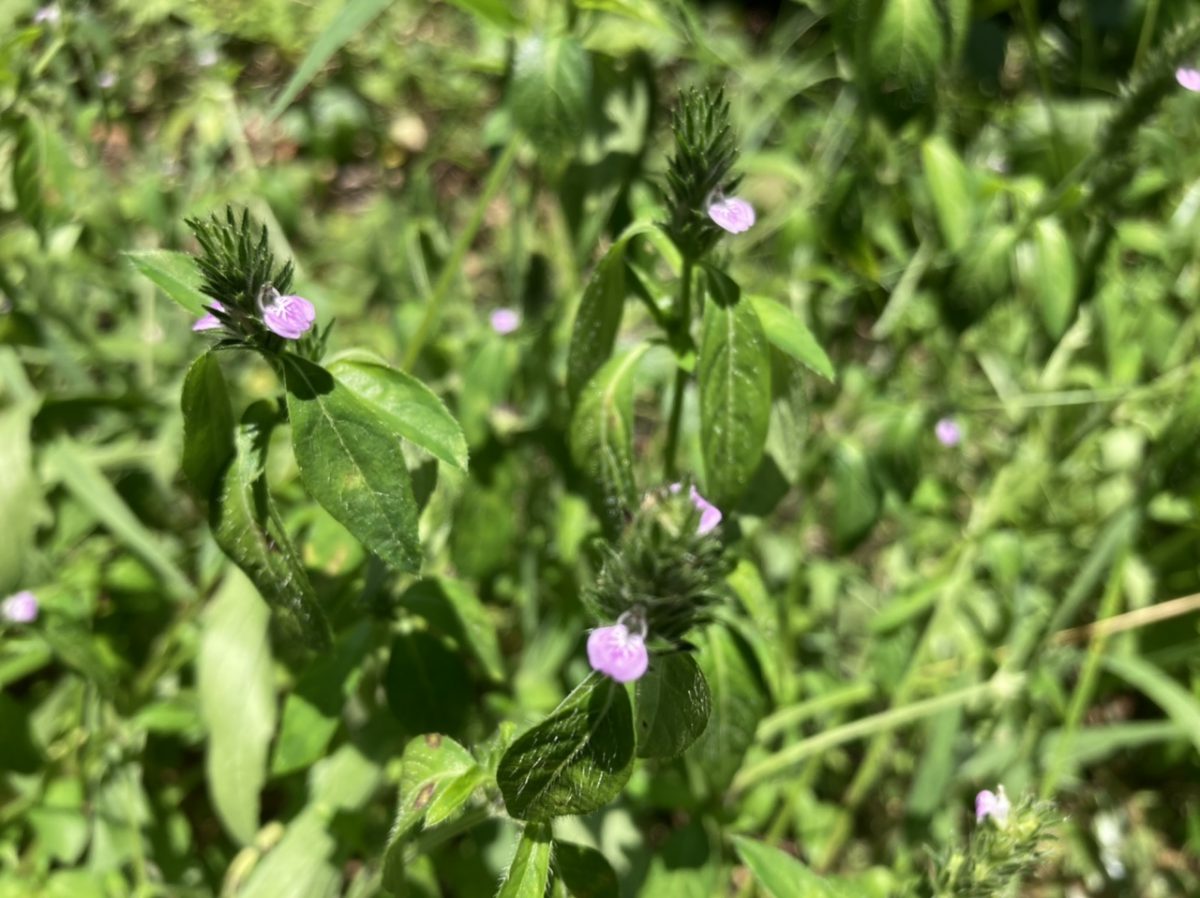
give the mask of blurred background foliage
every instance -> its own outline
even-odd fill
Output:
[[[780,300],[805,319],[837,369],[831,381],[777,353],[768,455],[737,512],[736,638],[712,636],[701,663],[732,662],[722,744],[702,739],[685,760],[639,769],[621,801],[562,830],[604,851],[629,895],[751,895],[756,888],[728,837],[752,835],[848,878],[857,895],[905,895],[934,852],[962,840],[975,790],[995,785],[1053,800],[1067,818],[1028,895],[1193,895],[1200,892],[1200,636],[1195,602],[1164,604],[1199,592],[1200,282],[1200,97],[1174,85],[1174,66],[1200,58],[1200,23],[1191,0],[860,0],[744,3],[629,0],[412,2],[124,0],[50,7],[0,0],[0,596],[33,588],[42,605],[35,625],[3,625],[0,660],[0,896],[375,896],[408,737],[435,728],[481,748],[481,825],[431,836],[402,878],[415,896],[492,895],[516,833],[488,801],[489,747],[547,712],[584,673],[581,592],[594,574],[597,521],[566,448],[565,350],[576,302],[603,247],[631,221],[659,218],[668,110],[683,85],[724,83],[742,141],[743,194],[759,209],[759,225],[731,245],[732,270],[747,292]],[[270,479],[338,634],[334,652],[310,663],[271,639],[263,605],[218,552],[180,476],[179,383],[203,340],[121,253],[158,247],[195,250],[182,221],[229,204],[250,208],[297,264],[297,289],[335,320],[332,347],[365,346],[418,372],[450,404],[472,444],[469,474],[424,464],[426,580],[392,577],[303,495],[286,442],[273,451]],[[635,421],[641,487],[657,487],[670,359],[646,366]],[[244,363],[233,372],[247,400],[278,389],[267,367]],[[672,259],[646,246],[633,263],[653,296]],[[522,327],[503,337],[486,324],[497,307],[519,308]],[[933,422],[949,416],[961,426],[961,444],[941,446]],[[647,311],[631,298],[621,340],[647,326]],[[684,455],[699,470],[694,410],[685,416]],[[431,664],[437,679],[422,692],[405,665]],[[446,305],[426,323],[429,296],[441,288]]]

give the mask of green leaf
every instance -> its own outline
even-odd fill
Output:
[[[624,687],[594,672],[569,694],[548,718],[523,734],[504,753],[497,772],[497,781],[510,816],[523,820],[548,821],[557,816],[587,814],[608,804],[619,794],[631,775],[634,757],[633,721],[629,700]]]
[[[975,220],[974,185],[970,173],[952,146],[942,136],[932,136],[922,144],[922,156],[925,179],[945,246],[956,253],[963,248],[974,231]]]
[[[932,91],[945,50],[942,26],[933,0],[883,0],[883,4],[874,22],[867,52],[872,78],[905,92],[907,99],[921,100]]]
[[[244,885],[237,892],[238,898],[336,898],[341,892],[342,873],[331,862],[337,843],[331,824],[332,809],[317,803],[304,808],[288,825],[281,839],[254,867]]]
[[[267,114],[268,123],[277,118],[331,57],[344,45],[364,29],[391,4],[391,0],[348,0],[335,17],[324,30],[311,44],[308,52],[280,95],[272,105]]]
[[[637,489],[634,477],[632,441],[634,378],[638,364],[649,348],[649,344],[642,344],[632,350],[605,363],[589,382],[577,402],[570,426],[569,437],[570,449],[573,460],[608,499],[624,504],[636,502]]]
[[[514,856],[497,893],[497,898],[543,898],[549,885],[551,849],[552,843],[550,827],[546,824],[528,823],[524,828]]]
[[[447,0],[452,4],[500,28],[506,33],[511,33],[515,26],[520,24],[520,20],[514,12],[511,4],[506,0]]]
[[[419,512],[398,440],[370,407],[319,365],[287,353],[282,356],[294,452],[307,491],[336,519],[386,563],[399,571],[414,572],[420,568],[421,557],[417,526]]]
[[[204,307],[212,304],[214,300],[200,291],[203,281],[192,256],[185,253],[166,250],[148,250],[144,251],[130,251],[123,253],[138,271],[163,290],[166,295],[192,315],[199,317],[205,314]]]
[[[23,116],[16,127],[14,155],[12,161],[12,182],[17,211],[22,219],[41,234],[45,231],[47,220],[45,197],[46,167],[46,137],[42,124],[32,116]]]
[[[41,498],[33,468],[31,434],[33,406],[27,403],[20,403],[0,411],[0,519],[5,522],[5,535],[0,541],[0,595],[7,595],[18,588],[33,556],[35,548],[35,536],[40,516]]]
[[[436,802],[441,802],[443,819],[453,810],[444,799],[451,787],[479,769],[470,753],[455,741],[439,734],[427,734],[413,739],[407,744],[402,755],[398,807],[384,855],[382,875],[384,886],[402,895],[405,865],[404,853],[406,841],[416,830]],[[464,804],[471,794],[461,795],[461,800]]]
[[[197,663],[197,680],[201,712],[208,734],[205,758],[206,779],[215,810],[227,831],[244,846],[253,842],[259,826],[259,795],[266,778],[267,757],[275,721],[272,661],[268,637],[269,610],[247,578],[233,569],[204,613]]]
[[[851,898],[852,892],[845,884],[821,877],[797,859],[776,848],[742,836],[733,836],[735,848],[758,882],[771,898]]]
[[[384,682],[389,705],[406,730],[415,733],[460,733],[473,705],[472,685],[461,659],[437,637],[425,631],[411,631],[397,636],[393,642]]]
[[[531,36],[521,41],[516,48],[508,96],[508,104],[515,123],[541,151],[554,151],[575,143],[582,134],[590,105],[592,70],[590,58],[578,41],[570,37]]]
[[[768,709],[768,697],[751,649],[741,636],[720,625],[713,625],[706,628],[696,641],[700,649],[697,659],[710,687],[712,707],[707,727],[690,749],[689,756],[696,761],[709,781],[718,789],[724,789],[739,768],[746,751],[753,742],[757,725]]]
[[[215,353],[207,352],[196,359],[189,369],[184,382],[181,401],[184,430],[184,440],[181,466],[196,493],[202,498],[210,496],[223,470],[233,457],[235,450],[234,442],[235,422],[225,380]]]
[[[853,546],[871,530],[879,516],[882,501],[875,478],[866,455],[856,443],[844,441],[835,448],[833,461],[834,489],[835,503],[833,527],[835,540],[840,548],[845,549]]]
[[[701,442],[705,476],[705,496],[719,507],[731,509],[744,490],[762,459],[769,425],[771,397],[769,344],[752,302],[739,301],[727,306],[712,300],[705,307],[698,370]]]
[[[466,470],[468,462],[468,447],[461,428],[439,398],[420,381],[365,353],[357,353],[352,357],[342,357],[328,365],[329,372],[355,394],[402,437],[444,462],[461,470]]]
[[[612,246],[598,264],[583,294],[573,325],[568,358],[567,388],[572,401],[576,400],[581,390],[611,356],[623,314],[627,291],[625,254],[632,237],[649,230],[652,225],[636,224],[626,230]]]
[[[752,303],[767,337],[773,345],[819,375],[831,381],[836,379],[835,370],[831,361],[812,333],[796,314],[781,303],[766,297],[749,295],[747,299]]]
[[[1136,655],[1106,656],[1102,662],[1109,672],[1119,677],[1143,693],[1162,709],[1186,735],[1200,752],[1200,701],[1186,689],[1156,666]]]
[[[711,710],[711,696],[707,681],[693,657],[688,653],[678,652],[653,657],[649,671],[637,682],[637,715],[638,757],[668,759],[682,754],[705,730]]]
[[[371,647],[371,630],[369,621],[364,620],[340,636],[332,652],[318,658],[307,667],[286,700],[271,765],[271,776],[281,776],[310,766],[322,757],[340,724],[342,711],[347,697],[359,679],[361,663]]]
[[[495,624],[485,607],[467,583],[447,578],[430,578],[416,583],[405,592],[400,601],[402,606],[422,616],[432,625],[472,652],[483,667],[489,678],[496,682],[504,681],[505,671]]]
[[[619,883],[613,868],[602,853],[592,848],[556,839],[553,844],[552,870],[561,881],[571,898],[619,898]]]
[[[251,580],[274,611],[284,640],[316,650],[326,650],[332,642],[328,624],[305,571],[287,533],[279,521],[268,492],[264,471],[267,443],[278,416],[271,402],[259,401],[247,409],[235,434],[235,458],[224,470],[209,499],[209,521],[216,543]]]
[[[80,445],[63,436],[43,451],[50,477],[58,481],[121,542],[162,577],[164,587],[168,594],[178,599],[194,597],[195,589],[161,544],[159,536],[142,523]]]
[[[1076,264],[1069,238],[1059,223],[1053,219],[1042,219],[1035,223],[1031,237],[1018,246],[1016,256],[1016,269],[1024,291],[1033,298],[1047,333],[1054,339],[1061,337],[1069,324],[1074,311],[1078,279]]]

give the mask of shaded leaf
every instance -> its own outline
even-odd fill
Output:
[[[649,671],[637,682],[637,729],[639,757],[667,759],[683,753],[705,731],[711,710],[711,697],[707,681],[692,656],[682,651],[653,657]]]
[[[434,626],[472,652],[479,661],[490,679],[498,682],[504,679],[505,671],[496,627],[486,609],[467,583],[447,578],[431,578],[417,582],[405,592],[400,601],[401,605],[422,616]]]
[[[553,845],[552,865],[554,872],[563,884],[570,898],[619,898],[619,884],[614,870],[602,853],[592,848],[555,839]]]
[[[508,103],[515,123],[541,151],[554,151],[575,142],[582,133],[590,103],[592,70],[590,58],[578,41],[570,37],[548,37],[537,35],[522,40],[516,48],[508,94]]]
[[[202,498],[210,496],[223,470],[235,453],[234,438],[235,422],[226,384],[216,354],[210,351],[197,358],[188,371],[183,386],[181,406],[183,415],[184,437],[181,467],[197,494]]]
[[[473,693],[471,683],[462,660],[437,637],[425,631],[413,631],[400,634],[393,641],[384,683],[389,705],[406,730],[415,733],[459,733],[465,723],[473,704]]]

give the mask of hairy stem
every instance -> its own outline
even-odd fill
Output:
[[[664,478],[669,482],[674,480],[677,475],[676,461],[682,413],[683,397],[689,373],[677,365],[664,456]],[[691,286],[694,262],[686,256],[683,261],[679,301],[675,313],[673,325],[672,341],[678,348],[685,342],[690,330],[691,318]]]

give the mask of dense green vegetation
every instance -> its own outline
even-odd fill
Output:
[[[234,0],[34,4],[0,0],[0,600],[0,795],[0,898],[634,896],[1182,896],[1200,894],[1200,99],[1186,70],[1200,63],[1200,12],[1190,0],[834,0],[748,4],[675,0]]]

